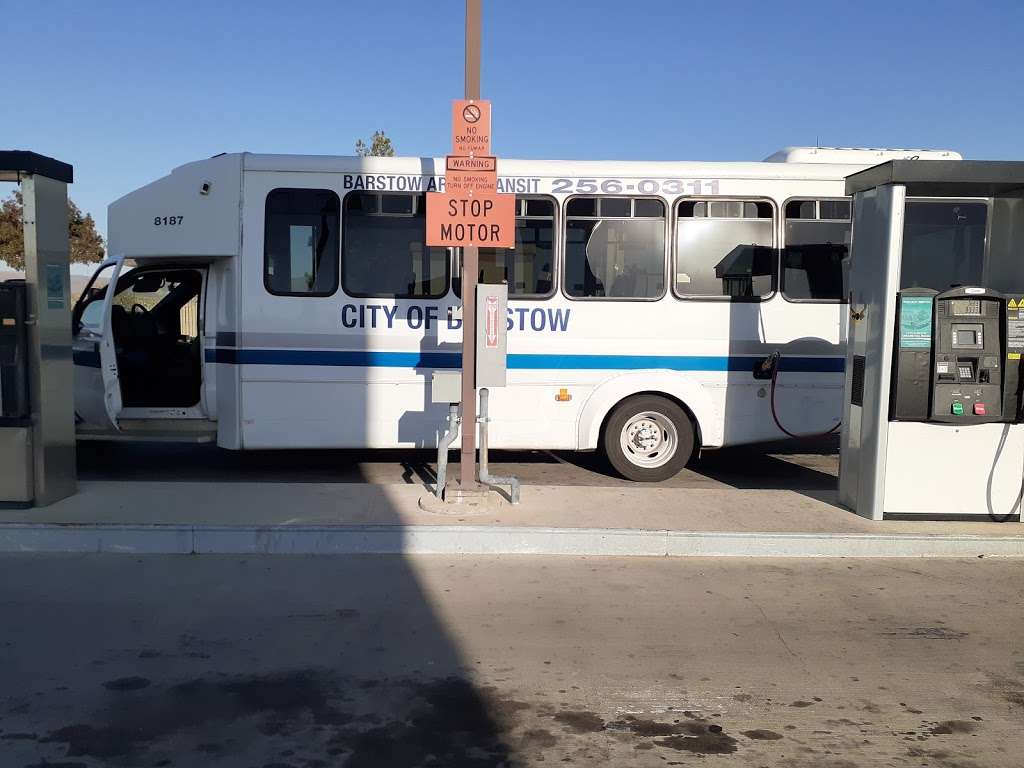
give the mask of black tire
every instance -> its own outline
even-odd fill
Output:
[[[689,462],[696,448],[695,431],[691,420],[681,407],[669,399],[654,395],[637,395],[618,404],[607,419],[602,436],[603,448],[607,459],[618,473],[627,479],[639,482],[659,482],[673,477]],[[628,424],[636,441],[622,434]],[[623,440],[634,449],[626,450],[622,444]],[[652,443],[653,449],[645,451]]]

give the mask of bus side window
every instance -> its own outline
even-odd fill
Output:
[[[345,196],[342,248],[342,285],[346,294],[353,297],[398,298],[440,298],[448,292],[449,269],[447,248],[425,246],[426,196],[421,193],[390,193],[352,192]]]
[[[509,299],[538,299],[550,297],[554,291],[554,242],[555,204],[552,198],[516,197],[516,243],[514,249],[498,248],[480,248],[478,252],[479,264],[479,283],[496,284],[507,283]],[[461,298],[461,279],[457,276],[452,280],[454,293]]]
[[[665,204],[656,199],[616,197],[577,197],[569,200],[566,209],[564,290],[570,298],[605,299],[657,299],[665,294]]]
[[[782,257],[782,293],[785,298],[795,301],[841,302],[845,298],[843,261],[848,256],[851,234],[851,205],[848,199],[831,200],[790,200],[785,207],[785,247]]]
[[[676,294],[682,298],[764,299],[771,296],[775,289],[777,263],[774,236],[774,207],[766,201],[723,200],[683,200],[677,206],[677,229],[674,285]]]
[[[265,208],[264,257],[264,285],[269,292],[276,295],[301,296],[329,296],[337,290],[338,280],[339,220],[340,203],[337,194],[330,190],[289,188],[273,189],[267,196]]]

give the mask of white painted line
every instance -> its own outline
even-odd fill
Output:
[[[1024,557],[1024,536],[990,536],[968,535],[688,532],[661,530],[475,526],[270,526],[1,524],[0,529],[0,552],[73,552],[199,554],[515,554],[618,556],[807,557]]]

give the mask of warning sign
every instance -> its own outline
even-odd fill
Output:
[[[1024,319],[1021,315],[1021,310],[1024,306],[1024,297],[1018,299],[1010,298],[1007,304],[1006,323],[1006,343],[1009,359],[1020,359],[1012,357],[1013,353],[1019,355],[1024,348]]]
[[[486,100],[454,100],[453,105],[452,136],[452,151],[454,155],[491,155],[491,103]]]
[[[1020,350],[1024,349],[1024,320],[1016,319],[1008,319],[1007,322],[1006,344],[1007,348],[1012,349]]]
[[[485,172],[449,171],[445,174],[445,187],[448,194],[455,195],[477,196],[497,194],[497,178],[496,174]]]
[[[427,193],[426,238],[427,245],[446,247],[466,247],[475,246],[513,248],[515,244],[515,196],[510,194],[465,195],[449,193]]]
[[[446,161],[445,188],[447,193],[455,195],[476,195],[497,194],[497,187],[496,158],[488,156],[473,157],[463,156],[448,156]]]

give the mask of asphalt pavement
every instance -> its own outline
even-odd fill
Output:
[[[324,483],[431,484],[435,479],[436,451],[414,450],[289,450],[227,451],[211,445],[110,442],[79,442],[78,447],[79,480],[211,481]],[[836,489],[838,470],[838,436],[741,446],[705,452],[674,478],[648,487],[697,488],[762,488],[827,491]],[[636,486],[618,476],[598,452],[532,451],[491,451],[491,470],[493,474],[518,476],[524,484],[606,487]],[[450,477],[458,477],[457,451],[451,451]]]
[[[124,766],[252,766],[278,768],[443,766],[636,765],[767,766],[783,768],[866,768],[870,766],[1017,767],[1024,745],[1023,565],[1018,561],[681,560],[668,558],[476,557],[176,557],[0,555],[0,765],[18,768]]]

